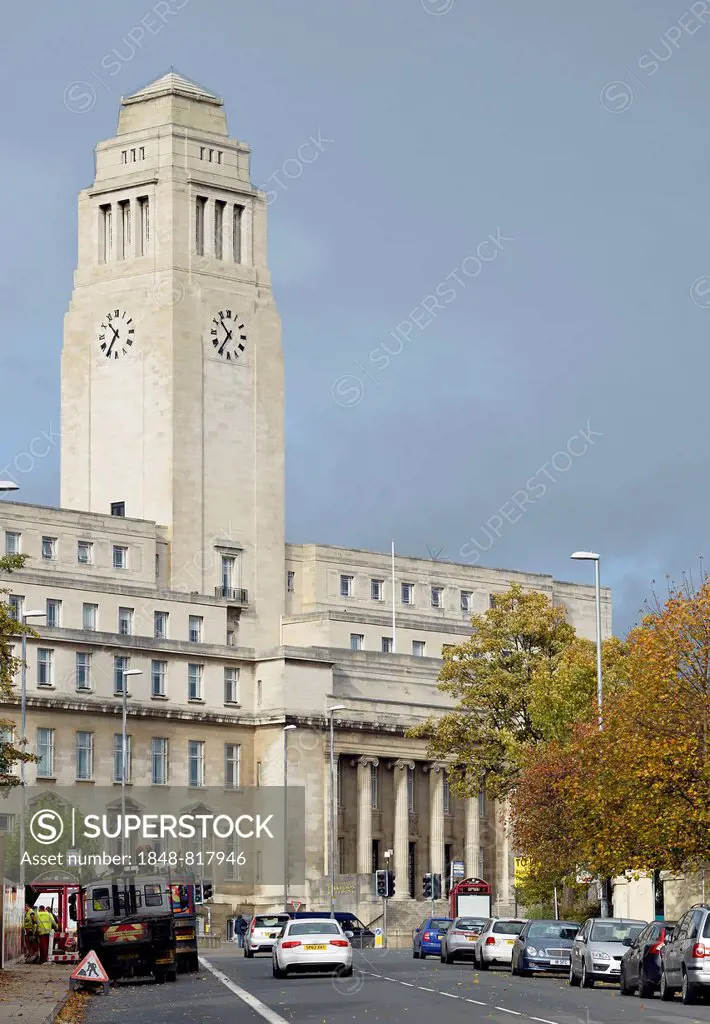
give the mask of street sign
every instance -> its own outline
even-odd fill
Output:
[[[454,879],[463,879],[465,876],[465,865],[464,861],[452,861],[451,866],[451,877]]]
[[[375,948],[382,948],[383,944],[383,932],[382,928],[375,928]]]
[[[299,912],[302,906],[303,906],[303,902],[298,900],[289,900],[288,903],[289,908],[294,912]]]
[[[519,857],[515,857],[514,862],[514,883],[516,887],[523,885],[525,881],[529,878],[530,870],[530,858]]]
[[[70,976],[70,986],[74,991],[83,984],[90,983],[101,985],[104,994],[108,994],[109,986],[109,978],[100,961],[96,953],[92,949],[78,965]]]

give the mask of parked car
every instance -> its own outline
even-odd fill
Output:
[[[337,920],[325,917],[321,919],[289,920],[274,944],[272,955],[272,968],[274,977],[283,978],[294,972],[328,971],[347,977],[352,976],[352,947],[348,933],[344,932]]]
[[[526,922],[524,919],[510,918],[491,918],[486,923],[474,946],[474,966],[482,970],[487,970],[491,964],[503,964],[508,966],[511,962],[513,949],[516,939]]]
[[[653,921],[633,939],[629,938],[623,942],[630,947],[622,957],[619,982],[621,995],[631,995],[636,991],[640,998],[651,998],[660,984],[661,974],[661,957],[662,949],[673,933],[675,922],[661,921]]]
[[[336,911],[333,915],[345,932],[352,932],[351,943],[352,947],[358,949],[375,947],[375,933],[350,912]],[[323,919],[330,916],[327,911],[311,912],[298,911],[290,913],[289,917],[294,920]]]
[[[573,986],[592,987],[597,980],[617,981],[620,976],[621,960],[626,951],[624,940],[628,938],[634,939],[647,925],[645,921],[616,918],[589,918],[583,925],[573,944],[569,975],[569,983]]]
[[[680,990],[684,1004],[694,1004],[701,994],[710,994],[710,905],[706,903],[693,906],[679,919],[671,936],[662,949],[661,962],[660,995],[663,1000],[673,999],[676,991]]]
[[[533,920],[526,923],[514,943],[511,962],[511,975],[529,976],[536,972],[559,971],[567,973],[570,967],[572,945],[581,927],[578,923],[559,920]]]
[[[414,933],[413,938],[413,958],[425,959],[427,955],[441,955],[441,938],[452,923],[452,918],[427,917],[420,925]]]
[[[444,935],[441,941],[441,962],[452,964],[454,960],[472,958],[474,954],[475,942],[486,923],[487,918],[460,917],[455,919]]]
[[[251,959],[256,953],[266,952],[271,953],[274,945],[286,923],[291,919],[287,913],[268,915],[255,915],[252,919],[245,937],[244,956]]]

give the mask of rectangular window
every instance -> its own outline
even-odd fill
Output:
[[[257,680],[257,706],[262,706],[263,696],[263,689],[262,680]]]
[[[259,787],[262,785],[262,762],[257,762],[256,766],[255,781],[256,786]]]
[[[162,639],[166,639],[168,635],[168,613],[163,611],[154,611],[154,637]]]
[[[130,151],[131,158],[131,162],[135,162],[136,160],[136,149],[132,148]]]
[[[113,251],[112,224],[112,213],[111,204],[99,206],[99,262],[106,263],[112,261]]]
[[[193,616],[192,614],[189,618],[189,641],[195,643],[201,643],[202,639],[202,632],[203,618],[200,616]]]
[[[200,159],[203,160],[204,160],[205,152],[205,147],[200,146]]]
[[[93,543],[86,541],[78,541],[77,546],[77,561],[81,564],[92,564],[93,560]]]
[[[76,652],[76,666],[75,681],[77,690],[91,690],[91,653],[87,652]]]
[[[157,785],[166,785],[168,781],[168,738],[153,738],[152,739],[152,784]]]
[[[414,585],[410,583],[401,583],[401,603],[409,605],[413,604],[414,594]]]
[[[166,692],[167,661],[153,660],[151,668],[151,695],[154,697],[166,697]]]
[[[460,602],[461,610],[469,613],[472,609],[472,592],[466,591],[461,591],[460,596]]]
[[[36,754],[40,757],[40,761],[37,765],[37,769],[36,773],[38,778],[54,778],[55,730],[50,728],[37,728],[37,741]]]
[[[127,161],[127,151],[122,151],[121,154],[121,163],[126,165]]]
[[[380,579],[371,579],[371,599],[375,601],[382,601],[384,592],[384,581]]]
[[[204,747],[205,745],[203,741],[188,741],[188,784],[192,787],[202,787],[204,784]]]
[[[23,614],[24,604],[24,597],[17,595],[8,595],[8,602],[11,614],[15,621],[21,622]]]
[[[408,809],[410,813],[414,812],[415,806],[415,770],[411,768],[407,768],[408,776],[407,780],[408,802]]]
[[[425,654],[425,641],[414,640],[412,643],[412,652],[413,656],[423,657]]]
[[[5,554],[10,555],[15,555],[20,554],[21,548],[21,534],[13,531],[5,531]]]
[[[378,794],[379,772],[379,767],[371,762],[370,767],[370,780],[371,802],[371,808],[375,810],[378,808]]]
[[[188,700],[202,700],[203,666],[199,664],[188,664]]]
[[[295,571],[287,571],[287,593],[295,593]]]
[[[226,205],[226,201],[215,200],[214,205],[214,248],[215,258],[219,259],[223,259],[224,212]]]
[[[61,608],[62,602],[57,599],[47,599],[46,606],[46,625],[53,628],[58,628],[61,624]]]
[[[243,207],[236,205],[233,208],[233,261],[238,264],[242,263],[242,227]]]
[[[130,258],[131,254],[131,205],[129,200],[119,202],[119,209],[118,213],[119,217],[119,259],[124,260]]]
[[[217,163],[221,164],[222,162],[222,157],[223,155],[222,151],[217,151]]]
[[[359,651],[363,649],[364,639],[364,635],[358,634],[350,634],[350,649],[355,651]]]
[[[432,607],[437,608],[443,607],[443,588],[439,587],[431,587],[431,603]]]
[[[207,203],[207,199],[203,197],[197,197],[195,214],[196,216],[196,231],[195,242],[197,255],[204,255],[205,237],[205,216]]]
[[[43,560],[56,560],[57,556],[57,539],[53,537],[43,536],[42,538],[41,551]]]
[[[143,147],[139,147],[139,159],[144,161],[145,157],[145,148]]]
[[[125,607],[119,607],[118,618],[118,632],[122,635],[132,635],[133,631],[134,613],[134,609]]]
[[[224,672],[224,704],[237,704],[239,698],[238,691],[239,673],[237,668],[233,667],[225,667]]]
[[[224,782],[225,788],[233,789],[239,787],[240,783],[240,744],[225,744],[225,778]]]
[[[222,588],[226,591],[231,591],[235,588],[236,582],[236,558],[233,556],[225,556],[223,555],[221,559],[221,568]]]
[[[113,778],[114,782],[121,783],[124,779],[124,771],[126,784],[131,781],[132,768],[131,745],[131,736],[127,735],[126,739],[125,758],[125,764],[124,761],[123,740],[122,733],[114,734],[114,755]]]
[[[235,631],[229,628],[226,632],[226,644],[229,646],[235,646]]]
[[[214,152],[214,150],[210,148],[208,154],[208,161],[212,163]]]
[[[137,238],[137,256],[143,256],[149,254],[150,228],[150,210],[148,197],[139,197],[137,200],[138,231]]]
[[[114,695],[122,695],[125,682],[124,671],[128,670],[129,666],[129,658],[125,656],[114,656]]]
[[[52,686],[54,679],[54,649],[37,648],[37,686]]]
[[[353,597],[353,587],[354,577],[347,575],[340,575],[340,597]]]
[[[113,559],[112,563],[114,569],[125,570],[128,566],[128,548],[124,546],[114,545],[113,548]]]
[[[98,605],[89,603],[83,604],[82,621],[82,626],[85,631],[97,631],[98,611]]]
[[[93,775],[93,732],[80,731],[76,733],[76,779],[80,781],[90,780]]]
[[[382,653],[393,653],[393,638],[388,636],[383,636],[381,639],[381,649]]]
[[[451,798],[450,785],[448,775],[444,772],[443,787],[443,799],[444,815],[451,815]]]
[[[110,514],[115,517],[125,517],[125,502],[112,502],[110,506]]]

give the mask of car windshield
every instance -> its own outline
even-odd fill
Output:
[[[590,941],[595,942],[609,942],[622,943],[625,938],[629,938],[633,939],[646,927],[645,923],[618,922],[602,921],[596,921],[593,926],[590,936]]]
[[[514,935],[518,935],[525,923],[524,921],[496,921],[493,926],[492,931],[497,934]]]
[[[453,927],[458,930],[472,930],[481,931],[484,925],[485,925],[486,919],[467,918],[458,918]]]
[[[287,915],[283,915],[279,916],[257,916],[255,920],[255,928],[273,928],[282,927],[289,919]]]
[[[288,935],[293,936],[298,935],[302,936],[309,935],[340,935],[340,929],[337,923],[328,921],[312,921],[310,922],[302,922],[292,923],[288,930]]]
[[[429,924],[429,928],[433,930],[441,930],[439,931],[447,930],[452,923],[450,919],[432,919]]]
[[[573,941],[579,930],[579,925],[571,922],[537,922],[532,924],[528,933],[528,939],[560,939]]]

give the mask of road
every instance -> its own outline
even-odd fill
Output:
[[[672,1003],[619,996],[617,986],[599,985],[590,990],[571,989],[565,979],[541,976],[529,979],[514,978],[506,971],[475,972],[469,964],[443,965],[437,959],[413,960],[408,950],[374,950],[355,953],[355,973],[351,979],[334,980],[326,976],[296,976],[283,981],[272,978],[270,956],[245,960],[241,950],[223,947],[206,954],[200,974],[180,976],[176,984],[123,983],[114,987],[108,997],[97,997],[91,1002],[86,1024],[114,1024],[117,1014],[136,1024],[183,1024],[187,1019],[204,1024],[234,1024],[235,1019],[248,1024],[310,1022],[317,1024],[350,1024],[354,1021],[393,1024],[471,1024],[475,1022],[556,1024],[687,1024],[691,1022],[710,1022],[710,1004],[684,1007],[678,998]]]

